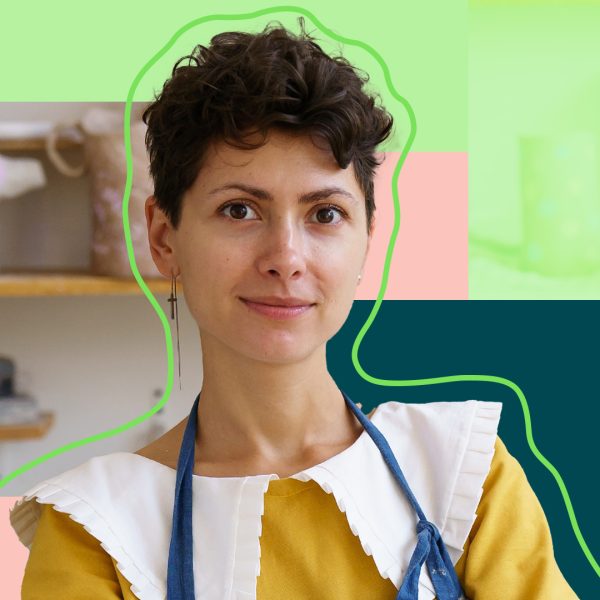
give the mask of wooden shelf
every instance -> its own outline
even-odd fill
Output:
[[[126,279],[98,276],[82,272],[0,272],[0,297],[96,295],[141,295],[143,292],[134,278]],[[170,293],[171,287],[170,279],[162,278],[144,278],[146,284],[153,293]],[[183,287],[178,282],[178,289]]]
[[[46,147],[44,138],[30,138],[26,139],[0,139],[0,152],[17,151],[22,151],[26,152],[35,151],[44,151]],[[82,147],[82,143],[81,143],[69,138],[58,139],[55,147],[59,150],[63,150]]]
[[[48,412],[42,412],[39,421],[14,425],[0,425],[0,441],[7,441],[40,438],[46,435],[46,434],[54,422],[54,413]]]

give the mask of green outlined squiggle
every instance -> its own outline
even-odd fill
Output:
[[[462,375],[410,380],[385,380],[370,375],[362,368],[358,355],[360,344],[379,312],[387,287],[390,266],[400,226],[400,206],[397,189],[399,175],[416,135],[416,120],[414,112],[408,101],[397,92],[392,82],[389,69],[383,59],[374,49],[364,42],[340,36],[325,26],[308,10],[295,6],[275,6],[247,13],[209,15],[191,21],[179,29],[139,72],[131,84],[127,98],[124,116],[124,137],[126,154],[127,174],[123,199],[123,222],[126,245],[132,272],[139,285],[160,319],[164,330],[167,354],[167,385],[160,402],[140,416],[116,428],[65,445],[27,463],[0,480],[0,488],[27,471],[55,456],[84,445],[119,434],[145,421],[165,405],[173,387],[174,365],[171,329],[165,314],[141,276],[136,265],[130,231],[128,210],[133,176],[130,131],[132,101],[139,84],[148,71],[156,64],[184,33],[197,26],[214,21],[248,20],[275,13],[293,13],[305,16],[323,33],[338,42],[360,48],[367,52],[381,67],[389,93],[406,109],[410,122],[410,132],[395,168],[392,179],[392,193],[394,205],[394,224],[387,250],[381,283],[377,298],[371,312],[357,336],[352,346],[352,362],[358,374],[367,381],[375,385],[405,387],[465,381],[492,382],[507,386],[515,392],[520,401],[524,416],[527,442],[533,454],[551,473],[559,486],[575,536],[583,552],[596,574],[600,577],[600,567],[588,547],[580,530],[567,489],[559,472],[539,451],[533,439],[530,411],[524,394],[515,383],[502,377],[483,375]]]

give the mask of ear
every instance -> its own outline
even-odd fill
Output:
[[[176,232],[173,228],[166,214],[159,208],[155,197],[152,195],[146,199],[145,206],[145,213],[147,225],[149,246],[152,257],[155,264],[160,273],[167,278],[170,279],[172,275],[178,276],[180,271],[177,264],[174,237]]]

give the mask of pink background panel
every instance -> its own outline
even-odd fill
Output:
[[[423,153],[408,153],[399,177],[398,188],[401,221],[390,269],[387,289],[384,300],[412,299],[468,299],[468,166],[467,153]],[[375,181],[375,229],[362,279],[355,296],[356,300],[375,300],[379,291],[387,248],[393,227],[394,212],[391,182],[395,166],[400,157],[400,152],[385,153],[385,158],[378,170]]]
[[[21,584],[25,570],[25,566],[29,553],[28,549],[19,541],[17,536],[10,524],[9,517],[9,509],[13,507],[16,502],[19,498],[15,497],[0,497],[0,574],[2,597],[5,600],[18,600],[21,596]]]

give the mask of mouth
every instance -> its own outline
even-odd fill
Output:
[[[291,298],[283,299],[261,299],[262,300],[241,298],[240,299],[251,311],[273,319],[282,320],[296,318],[310,311],[315,305],[315,303],[308,303],[300,299]]]

